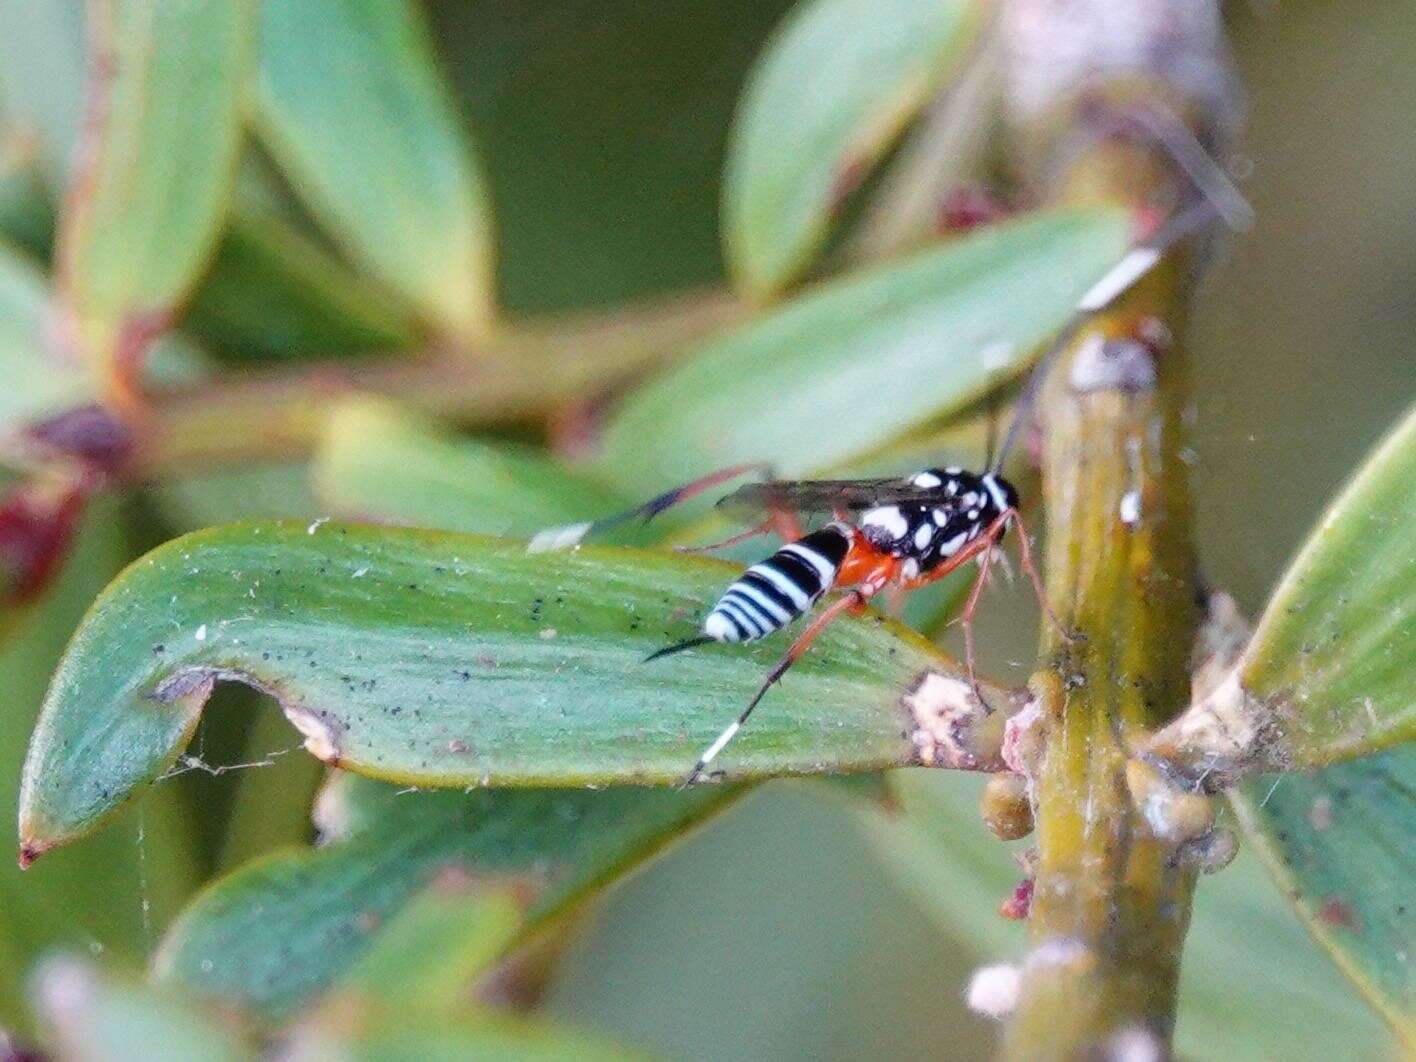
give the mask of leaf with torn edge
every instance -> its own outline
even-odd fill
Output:
[[[1416,980],[1410,963],[1416,952],[1416,902],[1411,883],[1416,880],[1416,749],[1408,745],[1348,763],[1334,765],[1310,775],[1292,774],[1256,779],[1229,795],[1261,857],[1314,936],[1398,1034],[1408,1050],[1416,1050]]]
[[[120,361],[128,371],[149,340],[164,329],[213,252],[233,187],[254,6],[245,0],[110,0],[95,6],[90,28],[99,50],[90,80],[91,109],[97,116],[82,147],[57,236],[61,300],[78,344],[89,361],[111,372]]]
[[[675,783],[753,691],[784,645],[708,646],[654,667],[644,657],[674,640],[691,636],[735,568],[705,559],[612,548],[530,555],[522,543],[477,536],[319,522],[235,524],[174,539],[137,561],[101,595],[59,665],[26,759],[20,814],[21,846],[26,860],[89,830],[172,764],[190,738],[216,680],[244,681],[275,696],[316,757],[375,777],[424,785],[558,786]],[[1004,711],[983,717],[958,664],[908,630],[875,615],[835,623],[769,699],[722,761],[730,777],[873,770],[913,763],[977,767],[995,761]],[[991,689],[989,703],[1008,706],[1011,693]]]
[[[1416,666],[1416,424],[1416,408],[1376,450],[1322,518],[1279,585],[1234,670],[1200,694],[1194,706],[1154,737],[1151,750],[1191,771],[1217,778],[1273,770],[1307,769],[1355,757],[1416,738],[1416,697],[1412,697],[1411,676]]]
[[[1026,369],[1039,345],[1065,324],[1079,299],[1126,252],[1126,215],[1108,208],[1043,212],[991,228],[893,263],[821,285],[732,333],[707,341],[696,354],[635,392],[607,425],[602,472],[628,491],[647,494],[729,465],[771,458],[779,475],[794,476],[839,463],[960,410]]]
[[[735,122],[725,178],[724,223],[729,263],[741,286],[760,296],[772,293],[797,277],[826,236],[828,226],[844,200],[961,61],[982,20],[982,5],[963,0],[803,0],[785,19],[756,66]]]
[[[385,283],[411,301],[438,326],[462,337],[483,331],[493,312],[492,235],[487,190],[462,122],[437,66],[421,12],[408,0],[285,0],[262,4],[257,131],[293,185],[332,237]]]
[[[243,867],[206,889],[171,927],[155,960],[158,978],[251,1010],[271,1022],[299,1009],[339,978],[370,946],[379,927],[396,916],[439,874],[467,874],[479,881],[501,882],[527,890],[522,936],[506,939],[506,946],[567,913],[581,898],[659,851],[662,846],[742,794],[744,786],[699,786],[687,791],[617,787],[604,790],[492,790],[471,792],[408,792],[345,772],[333,775],[316,805],[316,821],[326,842],[319,848],[278,853]]]

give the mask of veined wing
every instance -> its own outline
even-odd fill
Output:
[[[748,483],[721,499],[716,506],[728,515],[746,518],[778,509],[802,514],[864,511],[881,505],[914,503],[941,505],[955,502],[941,487],[919,487],[903,477],[884,479],[828,480],[777,480]]]

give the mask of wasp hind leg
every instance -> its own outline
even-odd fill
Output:
[[[708,767],[737,734],[768,691],[810,647],[815,640],[828,625],[846,611],[858,612],[865,607],[866,595],[855,589],[835,601],[814,618],[810,625],[799,635],[784,655],[771,669],[748,704],[703,752],[692,769],[679,784],[679,788],[686,788],[703,778]]]

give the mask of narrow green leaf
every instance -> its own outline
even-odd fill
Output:
[[[86,80],[85,0],[0,0],[0,92],[10,119],[37,138],[39,156],[50,188],[59,189],[67,182],[84,113],[84,88]]]
[[[68,1062],[233,1062],[257,1059],[255,1051],[194,1006],[169,994],[109,977],[82,960],[57,955],[40,967],[36,980],[36,1001],[59,1055]]]
[[[1255,780],[1230,796],[1260,855],[1315,937],[1393,1027],[1408,1049],[1416,1050],[1416,983],[1410,959],[1416,952],[1416,910],[1411,883],[1416,880],[1416,748],[1407,746],[1345,764],[1335,765],[1311,775],[1292,774]]]
[[[1175,1046],[1183,1058],[1259,1061],[1275,1058],[1380,1057],[1386,1039],[1381,1026],[1314,946],[1253,861],[1242,854],[1232,866],[1201,880],[1186,945]],[[892,775],[905,811],[891,815],[860,809],[866,833],[924,910],[963,945],[975,949],[981,963],[1021,959],[1027,948],[1026,926],[1000,918],[996,910],[1021,877],[1008,849],[981,824],[978,809],[980,781],[949,772],[909,772]]]
[[[561,1030],[540,1021],[490,1014],[463,1019],[417,1011],[398,1014],[382,1014],[370,1024],[357,1021],[330,1022],[297,1030],[291,1041],[294,1059],[338,1059],[353,1062],[461,1062],[472,1058],[481,1062],[627,1062],[644,1057],[582,1033]]]
[[[6,385],[0,393],[0,433],[97,400],[98,392],[93,372],[57,343],[49,283],[35,263],[22,252],[0,241],[0,378]],[[155,342],[145,372],[150,380],[167,383],[195,380],[210,370],[204,353],[179,333],[169,332]]]
[[[191,735],[214,680],[236,678],[274,694],[318,758],[378,777],[428,785],[577,785],[675,782],[757,686],[781,646],[709,647],[660,666],[643,663],[647,654],[692,633],[734,568],[705,559],[608,548],[530,555],[523,544],[478,536],[315,522],[233,525],[174,539],[137,562],[102,594],[59,667],[27,758],[21,814],[22,845],[31,856],[88,830],[174,761]],[[731,776],[870,770],[917,761],[920,754],[901,695],[928,670],[958,677],[958,666],[910,631],[875,617],[841,620],[822,636],[721,761]]]
[[[1025,368],[1038,345],[1063,324],[1085,290],[1119,259],[1126,247],[1124,215],[1110,210],[1073,210],[1040,214],[985,230],[902,261],[823,285],[779,310],[701,348],[697,354],[633,394],[606,429],[604,470],[626,488],[645,493],[736,462],[771,459],[781,474],[798,474],[847,460],[924,423],[958,411]]]
[[[503,956],[521,928],[523,907],[512,887],[478,880],[464,873],[443,873],[376,935],[372,945],[340,982],[340,991],[371,999],[385,1005],[424,1008],[451,1008],[463,1002],[475,977]]]
[[[260,132],[273,155],[329,232],[381,280],[413,302],[436,324],[462,336],[483,330],[494,310],[492,235],[486,188],[451,97],[438,71],[428,35],[413,4],[405,0],[286,0],[262,5],[259,92]]]
[[[25,254],[0,242],[0,377],[6,385],[0,389],[0,428],[8,428],[91,401],[94,390],[87,367],[58,350],[52,341],[53,325],[48,282],[39,268]]]
[[[842,202],[961,61],[981,20],[981,5],[962,0],[803,0],[782,24],[759,61],[746,90],[734,128],[725,182],[724,221],[729,264],[740,285],[758,296],[772,294],[799,275],[821,243]]]
[[[186,324],[194,334],[235,360],[265,362],[303,358],[355,355],[379,350],[410,349],[415,339],[410,323],[377,287],[356,276],[330,253],[288,225],[270,215],[258,215],[246,204],[240,202],[207,274],[194,295]]]
[[[1157,751],[1204,771],[1245,772],[1312,768],[1416,739],[1416,697],[1412,697],[1411,676],[1416,666],[1416,482],[1416,411],[1415,407],[1387,439],[1382,442],[1322,518],[1277,588],[1235,670],[1155,738]]]
[[[47,257],[52,244],[55,221],[54,213],[39,171],[32,162],[19,162],[6,167],[0,165],[0,237],[36,257]],[[0,113],[0,137],[13,135],[2,113]]]
[[[101,117],[84,147],[84,160],[75,175],[60,226],[61,293],[85,355],[104,366],[129,353],[163,325],[190,290],[213,249],[223,221],[235,171],[252,8],[245,0],[111,0],[95,9],[104,15],[93,25],[105,57],[95,63],[90,89]]]
[[[1416,701],[1409,681],[1416,664],[1416,485],[1416,412],[1416,408],[1377,450],[1323,518],[1279,586],[1258,625],[1241,666],[1241,683],[1257,697],[1287,704],[1294,711],[1298,762],[1307,766],[1416,738]]]
[[[662,789],[548,790],[407,793],[342,771],[335,775],[316,807],[326,844],[318,849],[285,852],[246,866],[213,885],[187,909],[164,940],[156,965],[158,977],[251,1009],[270,1021],[295,1011],[334,982],[370,945],[378,930],[439,874],[458,870],[481,880],[515,882],[530,891],[526,930],[533,931],[565,913],[579,899],[657,852],[664,843],[741,794],[742,786],[697,787],[685,793]]]
[[[607,489],[559,466],[541,452],[508,444],[459,439],[441,433],[427,419],[378,399],[355,399],[338,406],[331,414],[316,455],[313,475],[319,495],[339,514],[450,530],[527,535],[548,526],[620,511],[627,503]]]
[[[321,514],[322,507],[311,490],[309,465],[305,463],[261,465],[231,465],[153,484],[147,492],[171,531],[183,533],[225,523],[263,519],[312,519]]]

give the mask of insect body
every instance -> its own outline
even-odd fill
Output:
[[[844,611],[859,612],[881,590],[911,591],[942,577],[977,556],[982,569],[963,615],[969,673],[973,675],[972,613],[988,573],[992,548],[1018,518],[1016,489],[995,471],[977,474],[953,467],[924,470],[904,479],[833,481],[768,481],[746,485],[718,503],[721,508],[769,514],[767,519],[733,541],[774,530],[787,543],[736,579],[706,615],[699,635],[655,652],[652,660],[714,642],[737,643],[763,639],[810,612],[827,591],[845,591],[803,630],[733,723],[704,751],[686,781],[695,781],[745,722],[770,687],[793,665],[825,627]],[[704,488],[701,480],[661,496],[633,513],[648,516]],[[830,512],[836,519],[815,531],[802,533],[799,516]],[[566,532],[548,532],[545,541],[563,545]],[[1023,564],[1038,583],[1023,538]],[[740,467],[706,477],[715,483]]]
[[[855,521],[839,520],[787,544],[764,561],[752,566],[730,587],[704,621],[703,636],[716,642],[752,642],[781,629],[809,610],[827,590],[849,588],[868,598],[891,584],[907,590],[936,578],[935,571],[981,537],[1005,512],[1016,508],[1018,494],[1008,482],[994,473],[976,475],[957,468],[924,470],[903,481],[886,481],[877,492],[865,491],[858,498],[893,499],[862,511]],[[763,485],[777,505],[790,505],[807,484],[771,483]],[[809,486],[826,498],[825,482]],[[1000,538],[1006,526],[1000,525],[992,539]],[[738,495],[763,493],[750,488]]]

